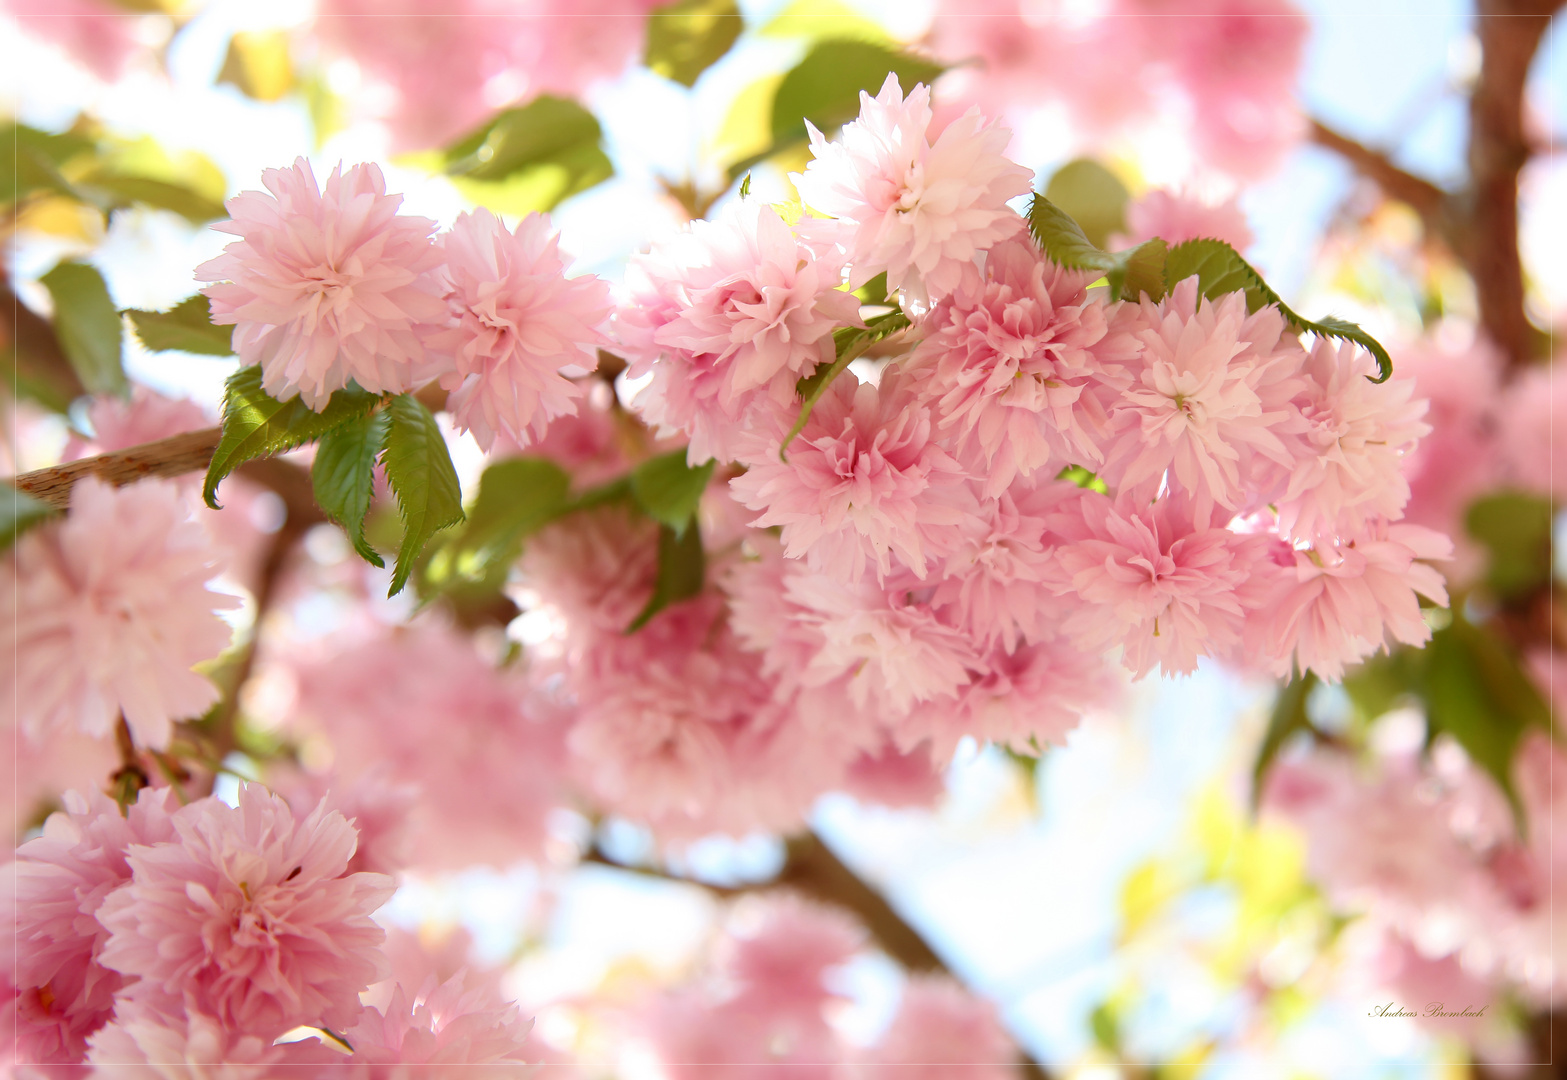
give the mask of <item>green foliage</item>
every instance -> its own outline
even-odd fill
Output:
[[[1117,177],[1100,163],[1091,159],[1081,158],[1066,163],[1053,174],[1045,190],[1045,196],[1050,202],[1072,218],[1091,243],[1101,248],[1105,247],[1111,235],[1125,230],[1125,210],[1130,197],[1126,188]]]
[[[1550,579],[1552,550],[1552,508],[1547,500],[1519,492],[1502,492],[1481,498],[1469,508],[1465,518],[1466,531],[1488,549],[1487,584],[1504,600],[1514,600],[1528,595],[1545,586]]]
[[[92,265],[68,260],[58,264],[40,279],[49,291],[54,303],[54,327],[57,339],[85,388],[91,393],[127,395],[130,391],[121,360],[123,327],[121,318],[111,299],[101,274]]]
[[[311,410],[298,396],[281,403],[263,391],[260,366],[245,366],[228,379],[226,385],[221,438],[208,469],[203,490],[204,500],[217,510],[216,493],[221,480],[246,461],[287,451],[318,438],[344,423],[361,418],[371,412],[381,400],[353,384],[333,394],[321,413]]]
[[[198,292],[166,312],[131,309],[123,313],[129,317],[142,344],[150,351],[174,350],[216,356],[232,355],[232,327],[214,325],[210,320],[209,300]]]
[[[423,584],[444,590],[478,583],[496,592],[503,584],[509,567],[520,554],[525,538],[574,507],[569,497],[570,475],[546,458],[519,457],[506,459],[489,466],[480,477],[478,496],[469,510],[464,526],[431,558]]]
[[[0,182],[0,205],[40,196],[62,196],[90,206],[103,213],[134,204],[173,211],[198,224],[224,216],[221,195],[225,185],[221,174],[207,157],[188,153],[175,160],[149,138],[126,143],[99,138],[85,129],[54,135],[18,123],[0,134],[0,156],[15,165]]]
[[[735,0],[678,0],[657,9],[650,14],[644,62],[651,70],[689,88],[705,70],[727,53],[741,33],[743,25]]]
[[[239,31],[232,35],[224,61],[217,78],[217,83],[233,85],[247,96],[257,101],[272,102],[280,100],[293,88],[296,82],[290,53],[288,32],[279,30],[264,31]]]
[[[705,490],[716,464],[712,459],[694,469],[686,465],[686,449],[682,449],[649,459],[635,468],[629,476],[630,491],[637,505],[649,516],[682,538],[693,520],[702,494]]]
[[[859,298],[862,304],[873,305],[883,305],[889,303],[886,272],[882,271],[869,280],[862,286],[854,291],[854,295]]]
[[[599,144],[603,133],[597,119],[577,102],[544,94],[524,106],[505,110],[481,127],[443,151],[444,169],[464,194],[491,208],[512,213],[551,209],[560,202],[611,177],[615,170]]]
[[[366,542],[364,526],[373,493],[375,465],[386,439],[389,422],[386,412],[376,412],[351,419],[327,432],[321,437],[311,470],[311,477],[316,502],[326,514],[343,527],[355,549],[365,560],[378,567],[384,567],[382,557]]]
[[[627,628],[626,633],[633,633],[645,626],[654,616],[671,604],[698,595],[702,590],[705,579],[705,556],[700,530],[694,523],[681,533],[666,525],[660,525],[658,545],[658,573],[653,594],[644,608]]]
[[[800,380],[796,386],[802,400],[799,416],[780,445],[780,458],[786,460],[785,452],[792,441],[803,429],[816,403],[834,380],[846,370],[852,361],[862,355],[872,345],[909,326],[911,321],[900,311],[894,311],[868,320],[864,328],[844,327],[834,331],[837,357],[832,364],[819,366],[811,375]]]
[[[1356,324],[1333,316],[1308,321],[1288,307],[1231,245],[1215,239],[1193,239],[1168,248],[1160,238],[1116,254],[1103,251],[1091,241],[1076,221],[1047,197],[1036,193],[1029,213],[1032,232],[1047,255],[1061,266],[1104,273],[1113,299],[1147,293],[1150,299],[1159,299],[1171,285],[1197,275],[1201,295],[1210,299],[1234,292],[1245,292],[1250,310],[1274,304],[1293,327],[1319,336],[1350,340],[1364,347],[1376,359],[1379,371],[1373,382],[1384,382],[1392,373],[1392,360],[1384,347]]]
[[[1312,689],[1319,684],[1316,675],[1309,671],[1302,675],[1298,675],[1279,690],[1264,737],[1253,766],[1251,796],[1253,808],[1258,806],[1266,773],[1282,748],[1298,733],[1310,733],[1314,730],[1307,713],[1306,705]]]
[[[460,486],[444,437],[428,409],[409,393],[393,397],[387,409],[389,420],[385,436],[383,462],[389,485],[397,499],[405,530],[388,594],[395,595],[402,590],[426,542],[438,531],[464,520]]]
[[[55,508],[19,490],[7,482],[0,482],[0,551],[10,548],[19,536],[28,529],[58,513]]]
[[[1082,488],[1104,494],[1108,494],[1108,485],[1101,477],[1085,467],[1078,465],[1071,465],[1062,469],[1056,478],[1060,480],[1067,480]]]
[[[11,166],[0,170],[0,204],[11,204],[23,198],[37,194],[71,194],[71,184],[59,171],[62,164],[94,146],[91,140],[72,134],[52,134],[13,121],[0,127],[0,160]]]

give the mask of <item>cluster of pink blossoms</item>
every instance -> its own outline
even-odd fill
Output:
[[[126,811],[102,796],[67,795],[65,810],[49,818],[42,835],[20,846],[4,877],[5,952],[7,1060],[33,1063],[152,1064],[160,1072],[182,1066],[196,1075],[216,1065],[255,1066],[231,1075],[265,1075],[269,1066],[290,1066],[289,1075],[332,1077],[346,1064],[362,1077],[408,1075],[407,1065],[519,1063],[529,1025],[486,984],[468,985],[462,971],[442,981],[419,971],[397,970],[381,946],[387,934],[369,917],[393,892],[391,877],[351,869],[357,841],[355,826],[323,803],[300,813],[259,785],[241,785],[236,807],[208,797],[180,806],[170,788],[146,789]],[[299,1027],[318,1029],[316,1038],[278,1042]],[[380,1006],[361,1003],[364,992]]]

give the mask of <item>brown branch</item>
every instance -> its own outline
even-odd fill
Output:
[[[222,431],[216,427],[178,435],[115,452],[18,475],[13,482],[18,489],[55,507],[66,508],[69,504],[71,490],[77,480],[85,476],[94,475],[116,486],[123,486],[147,477],[171,477],[205,469],[218,443]]]
[[[1346,136],[1316,119],[1311,119],[1308,136],[1315,143],[1340,155],[1362,175],[1376,183],[1390,197],[1406,203],[1419,214],[1429,234],[1441,236],[1452,242],[1454,223],[1449,206],[1450,195],[1436,184],[1408,172],[1393,163],[1384,153]]]

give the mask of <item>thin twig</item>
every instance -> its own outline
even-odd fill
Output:
[[[90,475],[96,476],[116,486],[122,486],[147,477],[171,477],[206,469],[219,440],[222,429],[215,427],[177,435],[115,452],[18,475],[13,482],[18,489],[52,506],[63,508],[69,506],[71,490],[77,480]]]

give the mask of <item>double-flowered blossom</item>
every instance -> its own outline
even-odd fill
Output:
[[[918,85],[905,97],[895,74],[890,74],[875,99],[862,91],[860,118],[845,126],[838,141],[830,141],[808,123],[814,159],[802,174],[792,174],[805,207],[835,220],[813,224],[812,234],[837,242],[847,253],[856,287],[885,271],[889,289],[903,289],[911,298],[925,303],[951,292],[974,255],[1023,230],[1023,220],[1005,203],[1029,191],[1033,173],[1004,157],[1011,133],[972,110],[948,124],[932,142],[929,131],[933,117],[928,86]]]
[[[566,278],[566,263],[546,215],[531,213],[510,232],[488,209],[460,215],[450,230],[440,237],[452,327],[429,338],[430,347],[450,354],[455,369],[441,376],[441,385],[452,392],[447,404],[458,426],[470,430],[482,449],[489,450],[500,433],[523,447],[543,437],[552,418],[574,413],[585,387],[560,375],[563,366],[591,372],[597,365],[596,347],[607,342],[600,329],[611,313],[608,286],[593,275]]]
[[[371,393],[404,392],[428,375],[425,340],[431,326],[447,315],[435,269],[442,259],[432,240],[433,220],[397,214],[403,197],[386,193],[383,175],[374,163],[334,169],[322,191],[308,162],[301,157],[291,168],[265,170],[262,181],[270,194],[247,190],[227,201],[232,220],[213,227],[242,237],[196,270],[197,279],[215,283],[206,288],[213,323],[234,326],[233,347],[243,363],[261,365],[265,392],[280,401],[299,396],[311,409],[323,410],[332,393],[352,380]]]
[[[74,484],[69,516],[28,533],[17,545],[12,570],[0,575],[0,648],[13,657],[0,698],[28,737],[39,741],[60,728],[74,727],[94,736],[109,736],[122,714],[138,744],[161,748],[167,744],[175,721],[199,717],[218,697],[217,687],[191,666],[217,657],[229,644],[232,630],[215,611],[238,606],[237,597],[212,592],[206,585],[218,572],[216,550],[174,482],[153,479],[117,489],[89,476]]]

